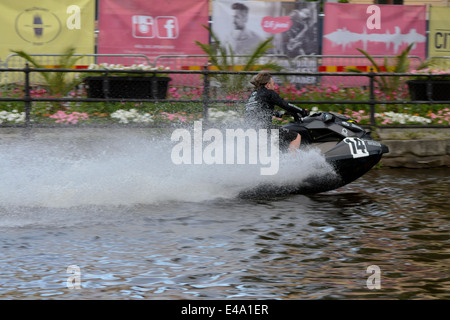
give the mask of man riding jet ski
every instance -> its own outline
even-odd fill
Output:
[[[285,149],[288,144],[290,149],[298,149],[301,142],[301,136],[296,132],[287,130],[272,124],[272,117],[275,116],[280,117],[285,113],[277,111],[274,111],[274,107],[278,106],[293,114],[299,113],[302,117],[309,115],[309,110],[304,110],[287,102],[274,91],[274,80],[269,72],[260,72],[251,82],[255,87],[254,91],[251,93],[245,106],[244,118],[247,126],[257,129],[279,129],[280,139],[282,149]]]
[[[327,161],[334,168],[336,175],[332,176],[315,176],[301,182],[297,185],[283,187],[283,193],[317,193],[332,190],[343,186],[361,177],[380,161],[383,154],[389,152],[388,147],[374,140],[367,131],[357,125],[355,120],[340,114],[332,112],[318,112],[310,115],[308,110],[302,109],[286,102],[273,90],[273,80],[269,73],[264,72],[257,75],[253,82],[256,88],[251,94],[245,107],[245,120],[247,124],[256,127],[269,129],[274,127],[272,120],[275,104],[286,110],[286,114],[293,116],[294,121],[280,127],[280,147],[282,151],[287,149],[285,144],[289,144],[289,149],[318,148]],[[249,192],[276,192],[271,186],[261,186]]]

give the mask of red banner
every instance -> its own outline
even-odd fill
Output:
[[[99,29],[98,54],[143,54],[149,57],[155,57],[161,55],[176,55],[203,54],[203,51],[194,43],[195,39],[203,43],[208,43],[208,31],[201,25],[208,25],[208,0],[185,0],[181,1],[167,0],[152,1],[144,0],[99,0]]]
[[[360,55],[356,48],[363,49],[371,55],[399,55],[410,43],[416,43],[410,53],[425,59],[426,33],[426,5],[381,5],[326,3],[323,38],[323,55]]]

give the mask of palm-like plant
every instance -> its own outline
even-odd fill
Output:
[[[58,96],[64,96],[68,94],[74,87],[81,83],[82,79],[80,79],[75,75],[64,72],[40,72],[46,83],[48,87],[49,92],[53,95]],[[68,48],[65,53],[60,56],[58,64],[58,67],[64,69],[71,69],[82,56],[74,56],[75,48]],[[36,68],[40,69],[45,67],[39,63],[30,55],[23,51],[18,51],[10,50],[26,60],[30,63]]]
[[[427,69],[431,69],[443,71],[450,70],[450,61],[445,57],[431,57],[424,61],[418,68],[417,66],[417,70]]]
[[[374,68],[374,72],[383,72],[384,68],[385,72],[400,73],[407,73],[409,70],[410,61],[409,60],[408,55],[414,44],[415,43],[411,43],[408,47],[401,52],[401,54],[395,57],[395,63],[393,66],[389,66],[387,57],[384,57],[384,63],[383,68],[376,63],[375,59],[371,56],[365,51],[361,49],[357,48],[372,64]],[[378,85],[381,90],[386,94],[390,94],[398,89],[401,81],[400,77],[396,76],[390,77],[384,76],[379,77],[375,77],[374,79]],[[355,72],[362,73],[362,71],[355,68],[349,67],[345,69],[351,72]]]
[[[195,42],[208,56],[212,66],[216,67],[218,71],[258,71],[265,70],[280,71],[282,68],[275,63],[271,61],[262,64],[258,64],[260,59],[266,54],[269,49],[273,47],[271,43],[273,37],[259,43],[252,53],[247,56],[236,56],[233,52],[231,46],[226,47],[221,45],[221,43],[210,27],[203,25],[209,32],[214,43],[212,44],[205,44],[195,40]],[[247,75],[222,74],[216,74],[215,78],[227,93],[239,91],[246,87],[250,77],[252,76]]]

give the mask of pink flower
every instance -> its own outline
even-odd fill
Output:
[[[67,114],[63,111],[57,111],[56,113],[50,116],[49,117],[49,118],[56,119],[55,123],[66,123],[77,124],[80,119],[83,120],[87,120],[89,115],[85,113],[73,112],[71,114]]]

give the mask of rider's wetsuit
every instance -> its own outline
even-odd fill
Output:
[[[293,114],[300,113],[301,116],[305,116],[309,114],[309,112],[293,105],[288,103],[273,90],[263,87],[253,91],[247,101],[245,107],[244,117],[246,124],[250,127],[261,129],[280,129],[280,142],[288,145],[292,141],[296,139],[297,133],[282,129],[278,126],[272,124],[272,116],[280,116],[280,112],[274,111],[274,107],[278,106]]]
[[[255,127],[269,128],[272,124],[272,116],[277,115],[274,110],[274,106],[278,106],[293,114],[305,112],[304,110],[288,103],[273,90],[263,87],[253,91],[246,103],[244,116],[247,123]]]

